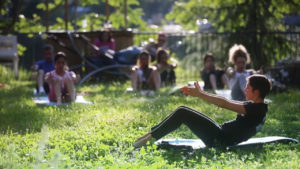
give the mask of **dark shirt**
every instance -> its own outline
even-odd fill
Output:
[[[246,109],[246,114],[243,116],[238,114],[236,119],[225,123],[221,125],[222,129],[222,134],[221,134],[227,145],[234,145],[247,140],[253,136],[259,131],[261,130],[261,128],[265,121],[266,115],[267,110],[268,112],[268,108],[267,104],[261,103],[254,103],[250,101],[248,101],[244,103],[245,111]]]
[[[36,62],[37,67],[38,65],[38,70],[44,70],[44,73],[46,73],[54,70],[55,69],[54,62],[55,61],[47,62],[46,60],[43,60]]]
[[[204,82],[204,88],[205,90],[209,90],[212,89],[212,86],[210,82],[209,77],[212,73],[213,74],[216,76],[216,84],[218,89],[222,89],[224,88],[224,84],[222,82],[222,76],[225,72],[222,70],[221,70],[215,69],[217,70],[209,71],[205,71],[203,72],[201,77]]]

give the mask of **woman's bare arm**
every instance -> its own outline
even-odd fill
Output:
[[[45,82],[50,83],[52,82],[53,78],[51,72],[47,72],[49,73],[46,73],[45,78],[44,77]]]
[[[183,92],[185,94],[196,97],[199,97],[204,100],[208,102],[216,105],[222,108],[224,108],[238,113],[239,114],[246,114],[243,102],[239,101],[235,101],[227,99],[224,97],[213,94],[208,93],[204,91],[202,91],[198,83],[199,82],[195,82],[195,87],[184,87],[181,89]]]

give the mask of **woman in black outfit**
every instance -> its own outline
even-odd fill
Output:
[[[157,140],[180,127],[181,123],[187,125],[193,133],[199,137],[206,145],[207,147],[226,146],[234,145],[246,140],[255,135],[261,128],[265,121],[266,113],[268,110],[267,104],[264,103],[264,99],[271,89],[271,84],[267,78],[263,75],[253,75],[247,78],[247,85],[244,91],[248,101],[244,102],[240,101],[229,100],[223,97],[212,94],[202,91],[198,83],[196,82],[193,87],[184,87],[181,89],[184,94],[200,98],[208,102],[237,113],[236,119],[223,123],[225,124],[220,125],[216,122],[202,113],[188,107],[182,106],[178,108],[160,123],[152,128],[150,132],[139,138],[133,146],[137,148],[146,145],[147,142],[153,138]]]

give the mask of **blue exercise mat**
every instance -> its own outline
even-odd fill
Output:
[[[38,105],[52,106],[56,106],[57,105],[56,102],[50,102],[48,98],[48,96],[34,96],[34,102]],[[76,97],[75,103],[83,104],[87,104],[88,105],[93,104],[92,102],[88,101],[87,101],[82,97],[84,96],[79,96],[81,95],[77,96]],[[64,103],[61,105],[67,105],[71,103],[69,103]]]
[[[161,139],[155,142],[155,143],[159,148],[168,149],[172,148],[176,149],[176,148],[180,149],[195,150],[199,149],[206,148],[205,144],[199,139]],[[269,137],[251,138],[249,140],[245,141],[233,146],[228,147],[230,148],[246,147],[251,146],[256,146],[273,143],[298,143],[298,140],[292,138],[277,136],[267,136]]]

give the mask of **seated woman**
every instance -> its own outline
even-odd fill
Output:
[[[53,102],[57,102],[57,106],[63,103],[64,102],[74,102],[76,98],[76,95],[74,83],[75,83],[80,80],[78,75],[77,77],[75,73],[71,71],[67,71],[66,55],[62,52],[58,52],[55,56],[54,60],[55,62],[55,70],[52,71],[47,73],[45,77],[45,81],[50,85],[49,101]]]
[[[256,134],[261,128],[265,121],[268,109],[268,105],[264,103],[264,99],[271,89],[271,84],[265,75],[253,75],[247,78],[247,84],[244,90],[247,100],[246,102],[229,100],[229,99],[202,91],[198,83],[196,82],[193,87],[184,87],[181,89],[184,94],[196,97],[220,107],[237,113],[237,118],[233,120],[224,123],[220,125],[216,122],[204,114],[188,107],[184,106],[180,106],[172,113],[158,124],[151,128],[151,131],[138,139],[133,145],[136,148],[144,146],[147,142],[153,138],[157,140],[180,127],[184,123],[192,132],[204,142],[207,147],[231,146],[247,140]]]
[[[175,85],[176,79],[175,73],[174,70],[177,66],[177,64],[176,63],[172,64],[169,64],[168,61],[169,56],[168,52],[164,49],[160,48],[157,53],[157,64],[155,65],[160,73],[161,81],[162,84],[160,85],[163,87],[167,85]]]
[[[229,86],[227,78],[225,74],[225,71],[217,69],[216,68],[214,62],[214,55],[213,57],[212,53],[207,53],[204,58],[204,67],[201,73],[202,80],[204,81],[204,90],[211,90],[215,91],[218,89],[223,89],[224,87],[225,86],[229,88]]]
[[[132,68],[131,79],[132,86],[133,90],[159,90],[160,88],[161,81],[159,73],[157,70],[157,68],[153,66],[150,66],[151,58],[151,57],[148,52],[144,51],[140,53],[137,60],[137,65]]]
[[[100,33],[99,37],[95,40],[94,45],[98,47],[100,49],[94,52],[98,56],[92,59],[99,67],[116,64],[117,63],[112,56],[111,58],[107,56],[107,52],[108,50],[112,50],[114,53],[115,47],[115,40],[113,39],[111,34],[109,30],[105,30]]]
[[[251,69],[250,70],[246,70],[246,65],[251,63],[249,62],[251,62],[250,56],[246,49],[243,45],[238,45],[236,44],[230,48],[229,53],[229,63],[233,63],[234,64],[234,68],[230,67],[226,70],[227,77],[229,78],[229,84],[231,91],[231,96],[233,100],[245,101],[246,97],[243,91],[243,90],[246,86],[246,78],[251,75],[255,73],[255,71]]]

